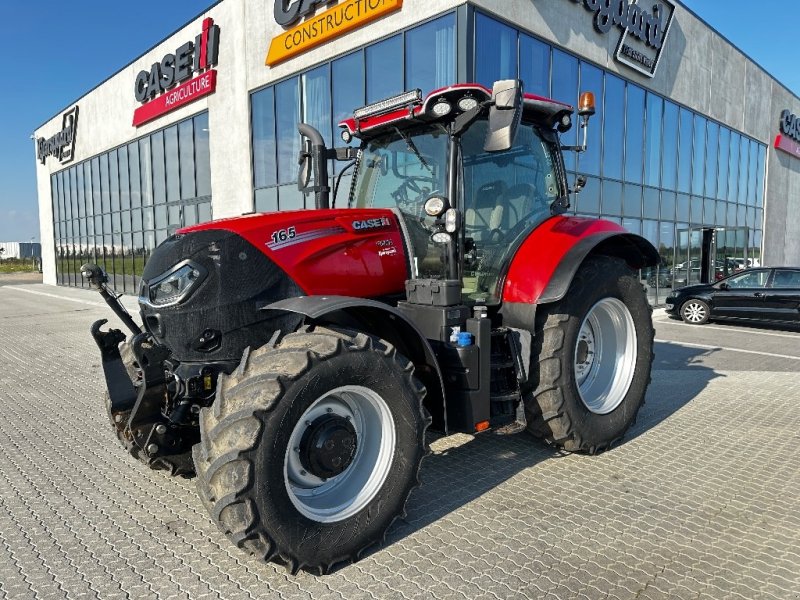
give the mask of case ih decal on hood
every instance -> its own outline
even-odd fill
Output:
[[[388,218],[383,217],[379,218],[352,221],[352,226],[354,230],[363,230],[380,228],[387,227],[391,225],[391,223]]]
[[[188,41],[176,49],[175,53],[168,53],[159,62],[153,63],[149,71],[143,70],[136,77],[134,88],[135,99],[144,104],[134,111],[133,125],[138,127],[160,116],[214,92],[216,85],[216,70],[210,68],[218,63],[220,29],[210,17],[203,20],[202,31],[193,41]]]

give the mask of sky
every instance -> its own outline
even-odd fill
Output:
[[[176,2],[145,0],[106,3],[99,0],[36,0],[32,1],[6,0],[3,4],[3,33],[0,37],[0,54],[3,58],[3,87],[0,93],[0,241],[39,241],[38,207],[35,174],[35,148],[30,136],[37,127],[60,112],[79,97],[190,20],[211,4],[211,0],[180,0]],[[791,25],[780,27],[784,18],[791,24],[796,0],[762,0],[756,4],[749,0],[682,0],[685,5],[721,33],[800,97],[800,71],[796,67],[796,53],[786,42],[791,39]]]

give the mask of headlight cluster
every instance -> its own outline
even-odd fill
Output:
[[[142,288],[141,300],[155,307],[162,307],[174,305],[184,300],[201,281],[204,277],[204,269],[193,263],[187,262],[175,267],[152,281],[146,289]]]

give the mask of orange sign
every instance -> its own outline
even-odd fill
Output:
[[[267,66],[272,66],[331,40],[401,8],[403,0],[348,0],[322,13],[311,18],[279,35],[272,40],[265,62]]]

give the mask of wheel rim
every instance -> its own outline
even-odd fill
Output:
[[[588,312],[581,325],[575,348],[574,371],[580,398],[587,409],[596,414],[608,414],[617,408],[626,396],[634,375],[637,356],[637,336],[633,318],[624,303],[615,298],[606,298],[596,303]]]
[[[391,412],[384,399],[374,391],[361,386],[343,386],[327,393],[316,400],[302,415],[291,433],[284,463],[284,480],[289,497],[296,508],[307,518],[320,522],[334,522],[346,519],[357,513],[371,501],[382,486],[390,470],[396,443],[395,427]],[[326,467],[341,472],[330,477],[323,477]],[[348,445],[351,439],[356,449],[351,452]]]
[[[692,323],[701,323],[706,319],[707,315],[705,307],[701,303],[691,301],[684,304],[683,313],[686,320]]]

